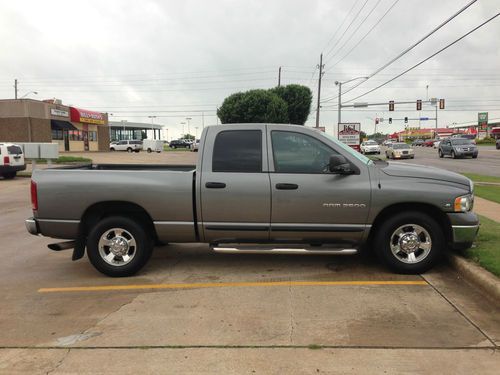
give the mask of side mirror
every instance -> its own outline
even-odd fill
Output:
[[[347,175],[349,174],[353,174],[354,172],[351,168],[351,166],[345,157],[341,155],[331,155],[330,158],[329,166],[329,170],[331,173]]]

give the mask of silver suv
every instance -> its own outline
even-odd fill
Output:
[[[132,151],[139,152],[143,147],[143,142],[139,140],[122,140],[115,143],[111,143],[110,146],[110,151],[121,151],[134,152]]]

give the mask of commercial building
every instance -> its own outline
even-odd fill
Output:
[[[50,142],[59,143],[59,151],[109,151],[109,137],[108,114],[64,105],[60,101],[55,99],[40,101],[29,99],[5,99],[0,101],[0,141],[17,142]]]
[[[163,125],[157,124],[151,124],[134,122],[124,121],[109,121],[110,133],[110,141],[125,140],[130,140],[157,139],[162,139],[161,130],[162,132]]]

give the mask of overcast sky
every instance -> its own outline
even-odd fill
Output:
[[[150,116],[157,116],[153,121],[169,128],[169,138],[180,136],[186,117],[191,117],[190,133],[201,132],[203,117],[206,125],[216,123],[215,111],[226,96],[234,92],[276,86],[278,78],[278,67],[282,65],[282,84],[297,83],[308,85],[314,92],[314,101],[307,124],[313,126],[315,117],[319,55],[324,52],[325,72],[321,97],[327,101],[322,103],[320,122],[331,134],[337,121],[337,88],[333,82],[369,75],[464,6],[470,0],[399,0],[384,18],[380,19],[396,0],[381,0],[183,1],[4,1],[0,2],[0,98],[14,98],[14,78],[19,79],[19,96],[35,90],[29,97],[38,99],[59,98],[67,105],[113,113],[112,120],[151,122]],[[477,111],[488,111],[490,119],[500,118],[500,16],[468,37],[399,79],[356,101],[373,102],[426,99],[426,85],[429,97],[446,98],[446,109],[438,113],[440,126],[477,120]],[[398,61],[344,96],[346,102],[366,92],[427,57],[500,11],[499,0],[479,0],[461,15]],[[343,110],[342,121],[362,122],[362,130],[373,133],[374,118],[434,117],[434,109],[418,114],[413,105],[399,105],[393,113],[386,112],[388,106]],[[387,133],[404,127],[403,121],[394,121],[391,126],[385,121],[380,128]],[[345,91],[359,80],[343,86]],[[409,125],[418,126],[419,121],[413,120]],[[346,55],[366,35],[359,45]]]

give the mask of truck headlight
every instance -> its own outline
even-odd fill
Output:
[[[457,212],[468,212],[472,210],[474,201],[474,196],[471,194],[467,194],[469,195],[466,195],[455,198],[454,205],[454,211]]]

